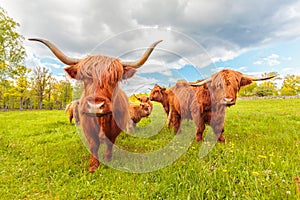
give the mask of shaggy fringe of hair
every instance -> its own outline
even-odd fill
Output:
[[[239,75],[240,76],[242,75],[239,73],[235,73],[237,72],[233,73],[232,71],[227,70],[223,70],[219,72],[212,76],[213,80],[213,81],[215,85],[223,85],[225,82],[226,86],[232,85],[236,86],[234,81],[232,80],[237,80]]]
[[[110,85],[114,87],[116,83],[122,79],[123,70],[123,66],[119,60],[119,59],[101,55],[96,55],[98,56],[89,56],[84,59],[79,63],[80,67],[80,69],[79,76],[92,79],[95,83],[95,81],[100,82],[100,87],[102,88],[106,86]]]

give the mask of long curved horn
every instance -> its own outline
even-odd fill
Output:
[[[133,94],[136,99],[138,99],[138,97],[134,94]]]
[[[276,77],[276,75],[274,75],[267,77],[260,78],[246,75],[243,74],[243,78],[251,79],[253,81],[259,81],[266,80]]]
[[[162,42],[162,40],[161,40],[154,42],[146,51],[144,54],[138,61],[134,62],[121,62],[124,67],[129,66],[134,68],[138,68],[144,64],[154,49],[158,43]]]
[[[27,40],[33,41],[37,41],[42,43],[47,46],[60,61],[67,65],[72,65],[77,64],[80,60],[81,59],[71,58],[67,56],[53,44],[49,41],[44,39],[36,38],[30,38]]]
[[[200,86],[212,81],[212,80],[211,76],[210,78],[208,78],[200,82],[192,84],[189,85],[193,86]]]

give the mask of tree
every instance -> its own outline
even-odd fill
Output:
[[[51,76],[48,69],[44,67],[36,66],[33,70],[33,78],[31,78],[32,82],[32,87],[36,94],[38,101],[39,109],[42,109],[43,107],[43,102],[45,94],[45,90],[48,85],[49,79],[50,81]]]
[[[19,98],[20,106],[19,105],[20,110],[23,110],[23,105],[25,97],[28,92],[29,83],[27,75],[31,71],[24,66],[19,66],[18,68],[14,70],[14,75],[17,80],[16,83],[16,96]]]
[[[55,86],[55,91],[53,94],[53,98],[55,103],[57,107],[55,108],[61,109],[65,107],[66,105],[72,101],[72,96],[73,90],[70,82],[69,81],[65,81],[61,80]]]
[[[255,88],[254,92],[256,96],[261,96],[259,97],[268,96],[272,96],[277,95],[277,88],[275,84],[271,82],[268,81],[268,82],[261,83],[258,87]]]
[[[281,95],[284,96],[291,96],[300,95],[300,76],[290,75],[288,75],[284,77],[284,81],[282,86],[280,90]]]
[[[239,96],[243,96],[244,97],[249,96],[253,96],[255,93],[255,88],[257,88],[257,86],[258,86],[256,82],[254,82],[251,84],[241,88],[239,92]]]
[[[274,78],[271,80],[269,80],[262,83],[257,86],[253,91],[256,96],[270,96],[277,95],[278,93],[278,91],[275,82],[274,84],[274,80],[279,79],[281,78]],[[274,72],[270,72],[272,73],[266,73],[262,74],[262,77],[266,77],[273,76],[273,75],[278,77],[278,73]]]
[[[52,95],[55,90],[55,85],[57,84],[57,80],[53,77],[49,77],[47,85],[45,91],[46,98],[47,104],[47,108],[49,109],[53,109],[54,104],[53,100]]]
[[[24,61],[25,55],[26,55],[24,47],[22,46],[22,42],[24,39],[24,37],[16,32],[16,28],[20,26],[20,25],[7,15],[3,8],[0,7],[0,51],[1,69],[0,73],[1,79],[6,76],[12,76],[11,72],[15,69],[15,66],[17,66]]]
[[[24,47],[22,46],[22,42],[25,38],[23,36],[17,33],[16,28],[20,26],[20,25],[7,15],[4,9],[0,7],[0,101],[3,101],[1,105],[6,104],[4,94],[8,92],[5,86],[7,83],[6,79],[10,77],[10,78],[14,78],[15,73],[22,64],[26,55]]]

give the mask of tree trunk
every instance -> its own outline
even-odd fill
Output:
[[[20,111],[24,110],[23,109],[23,97],[21,97],[20,100]]]

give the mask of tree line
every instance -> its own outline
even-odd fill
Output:
[[[275,81],[280,79],[276,73],[277,77],[272,80],[266,81],[259,84],[256,81],[251,84],[240,89],[239,96],[245,97],[248,96],[256,96],[260,97],[269,96],[295,96],[300,95],[300,76],[292,75],[287,75],[283,78],[283,82],[280,88],[277,87]],[[265,74],[267,73],[261,75],[266,78],[268,75],[274,75],[274,74],[274,73]]]
[[[23,45],[24,37],[15,30],[21,25],[7,15],[4,9],[0,7],[0,110],[15,109],[62,109],[75,98],[80,97],[81,86],[80,84],[72,85],[67,79],[63,80],[57,80],[49,71],[46,67],[40,66],[25,66],[26,51]],[[261,84],[254,83],[241,89],[239,96],[267,96],[278,95],[289,96],[300,95],[300,76],[288,75],[284,78],[282,88],[277,88],[274,80],[265,82]],[[267,76],[270,74],[263,74],[263,76]]]
[[[24,37],[17,32],[16,30],[20,25],[7,15],[4,9],[0,7],[0,110],[15,109],[62,109],[72,100],[73,88],[71,84],[68,80],[57,80],[49,71],[46,67],[40,66],[29,66],[32,68],[29,68],[24,64],[26,55],[25,49],[22,44],[23,44]]]

